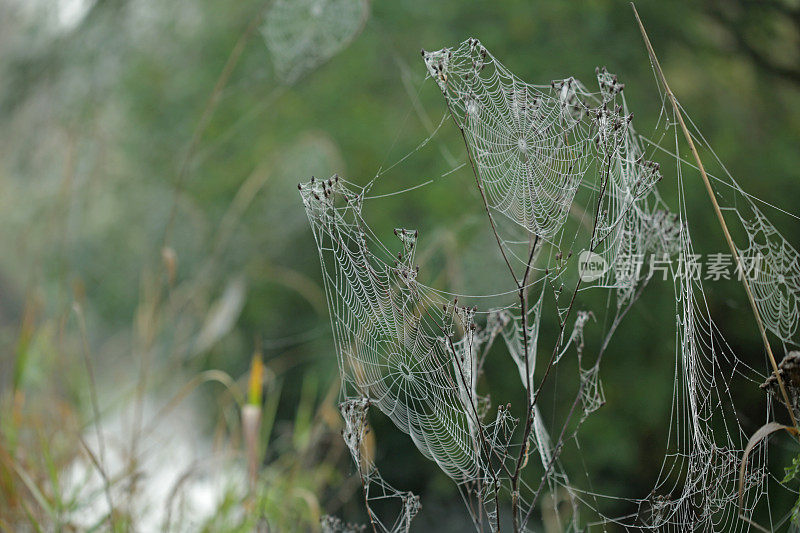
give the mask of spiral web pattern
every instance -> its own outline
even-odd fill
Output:
[[[328,181],[310,182],[302,186],[303,198],[318,245],[325,270],[325,283],[338,355],[348,394],[367,398],[410,436],[422,453],[436,462],[449,476],[458,481],[473,478],[479,468],[474,447],[470,445],[475,420],[465,407],[463,396],[474,390],[475,353],[479,342],[469,329],[471,318],[466,311],[444,301],[416,282],[416,271],[413,265],[416,231],[397,229],[402,251],[395,256],[379,255],[370,250],[368,229],[360,218],[361,194],[352,191],[343,180],[334,178]],[[457,328],[469,332],[455,340]]]
[[[307,72],[328,60],[346,46],[360,33],[368,14],[368,0],[275,0],[264,15],[264,21],[261,30],[271,55],[277,74],[287,84],[291,84]]]
[[[751,205],[752,218],[747,218],[738,212],[741,223],[747,234],[748,240],[748,247],[740,250],[744,273],[750,271],[753,276],[751,284],[755,299],[766,327],[784,342],[796,344],[797,325],[800,320],[800,256],[797,251],[775,228],[756,206]]]
[[[459,127],[463,131],[490,207],[544,240],[554,240],[563,227],[579,187],[604,188],[592,247],[610,267],[598,284],[620,289],[621,302],[632,295],[635,274],[624,269],[628,262],[617,259],[651,253],[657,241],[664,241],[653,215],[662,203],[653,190],[661,176],[658,163],[645,159],[643,146],[632,125],[633,115],[628,109],[617,77],[604,69],[597,69],[598,92],[591,92],[574,78],[555,81],[548,85],[532,85],[521,80],[507,69],[476,39],[469,39],[456,48],[423,53],[423,59],[430,75],[436,80]]]
[[[676,315],[672,408],[663,464],[650,492],[637,498],[600,493],[577,481],[560,457],[568,445],[580,450],[580,429],[584,421],[607,405],[600,367],[618,327],[651,278],[630,266],[630,258],[647,254],[670,258],[695,256],[683,189],[683,162],[677,147],[671,157],[677,169],[678,209],[672,212],[657,191],[661,167],[647,158],[644,146],[656,144],[635,132],[620,82],[604,69],[597,69],[598,91],[592,92],[572,77],[545,85],[528,85],[506,69],[474,38],[454,48],[422,53],[427,72],[438,84],[458,128],[463,132],[469,160],[490,214],[509,220],[517,232],[501,229],[497,239],[511,266],[530,266],[528,309],[511,299],[504,307],[483,310],[465,303],[482,297],[453,296],[419,282],[415,256],[419,235],[416,230],[396,228],[393,244],[384,244],[361,218],[367,190],[337,177],[300,184],[301,195],[318,247],[343,385],[344,409],[345,421],[373,404],[458,485],[477,530],[495,530],[505,501],[517,501],[521,529],[536,528],[531,516],[550,513],[560,529],[577,531],[595,527],[670,531],[705,530],[744,531],[751,527],[745,519],[770,500],[765,446],[753,450],[742,481],[741,504],[738,486],[742,452],[750,434],[738,419],[733,384],[758,385],[768,371],[766,366],[754,368],[735,354],[711,316],[703,281],[670,268]],[[752,285],[767,327],[783,344],[794,343],[800,264],[797,254],[729,174],[715,179],[734,200],[721,204],[738,215],[750,243],[740,251],[743,259],[763,258]],[[484,360],[495,340],[501,338],[533,405],[525,423],[506,406],[493,407],[478,391]],[[418,500],[387,485],[373,465],[363,465],[356,422],[349,422],[344,436],[364,481],[368,510],[374,484],[379,497],[406,501],[395,524],[377,524],[384,531],[402,531],[419,508]],[[573,395],[557,399],[573,405],[565,419],[555,420],[536,403],[544,381],[535,374],[545,365],[573,372]],[[568,287],[581,243],[605,260],[609,267],[595,283],[576,284],[570,301]],[[576,297],[586,287],[610,291],[605,306],[593,309]],[[543,341],[539,324],[550,313],[562,326],[551,357],[552,340]],[[676,117],[664,107],[666,130],[677,140]],[[604,509],[621,501],[634,511],[618,517]],[[583,332],[600,328],[600,343],[587,343]],[[588,212],[591,224],[570,222]],[[514,465],[522,463],[522,475],[515,484]],[[526,423],[530,428],[527,441],[518,442]],[[571,330],[564,328],[577,301]],[[766,419],[773,409],[768,398]],[[768,526],[780,526],[778,516]]]
[[[565,80],[562,87],[545,92],[543,88],[524,83],[497,62],[477,40],[469,40],[454,50],[447,49],[423,54],[425,64],[438,83],[468,141],[473,158],[479,170],[491,207],[501,212],[529,231],[544,237],[553,237],[563,223],[581,178],[589,167],[589,123],[582,120],[584,112],[577,98],[583,87],[573,80]]]

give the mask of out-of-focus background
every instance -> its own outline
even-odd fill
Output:
[[[375,203],[368,216],[376,228],[417,227],[429,237],[441,286],[481,292],[485,278],[486,230],[468,169],[440,177],[465,157],[457,130],[446,122],[429,145],[414,151],[445,115],[441,92],[426,75],[418,50],[449,47],[474,35],[521,78],[538,84],[573,76],[592,86],[596,65],[619,74],[639,131],[655,136],[662,103],[631,8],[624,1],[372,1],[364,21],[329,20],[333,28],[353,27],[341,48],[302,51],[282,66],[261,31],[270,1],[170,0],[1,0],[0,15],[0,530],[116,528],[194,530],[314,530],[326,512],[354,521],[364,521],[359,482],[340,437],[336,362],[315,245],[295,186],[299,181],[337,173],[363,185],[380,172],[379,194],[433,180],[431,185]],[[638,6],[674,91],[728,168],[748,192],[796,214],[800,192],[800,5],[790,0],[640,2]],[[666,285],[630,314],[601,370],[607,398],[603,423],[587,422],[584,457],[599,492],[646,496],[661,464],[674,387],[674,311]],[[392,485],[422,495],[423,507],[415,528],[459,531],[468,522],[454,485],[391,424],[375,416],[371,452]],[[760,344],[740,286],[721,283],[712,290],[710,305],[729,341],[749,364],[764,365]],[[705,252],[726,251],[700,182],[687,175],[688,210],[695,218],[697,247]],[[262,406],[255,471],[249,464],[239,407],[249,402]],[[743,428],[753,432],[764,419],[765,400],[755,386],[738,415]],[[263,358],[263,399],[247,390],[255,356]],[[800,242],[798,221],[778,214],[772,219],[791,242]],[[675,195],[667,167],[661,189],[668,202]],[[792,496],[775,494],[773,506],[789,508]],[[779,450],[774,456],[779,468],[787,458]]]

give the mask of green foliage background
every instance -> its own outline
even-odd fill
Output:
[[[96,1],[74,27],[58,23],[58,2],[24,3],[6,0],[0,4],[0,390],[6,399],[23,390],[29,406],[44,397],[43,414],[58,403],[87,420],[90,407],[70,310],[76,300],[84,310],[101,390],[133,388],[141,345],[135,328],[150,281],[159,277],[162,247],[183,162],[230,52],[242,38],[244,49],[191,153],[167,242],[177,254],[176,281],[191,280],[195,289],[185,304],[167,304],[170,321],[158,328],[152,346],[153,390],[177,388],[176,378],[218,368],[237,378],[246,374],[256,344],[282,384],[266,461],[331,472],[326,480],[308,484],[321,506],[355,520],[363,517],[356,491],[337,504],[335,493],[353,467],[341,456],[329,465],[294,453],[325,440],[303,441],[303,427],[323,424],[318,416],[304,422],[297,404],[321,413],[335,405],[336,366],[315,247],[294,184],[335,172],[361,184],[411,151],[430,133],[414,107],[416,98],[435,126],[444,113],[440,92],[425,76],[418,50],[444,48],[474,35],[521,78],[540,84],[572,75],[592,85],[596,65],[619,74],[640,132],[653,132],[662,103],[629,4],[621,1],[374,1],[364,31],[349,47],[290,87],[283,87],[273,72],[268,51],[258,32],[241,37],[268,3],[207,0],[162,2]],[[790,68],[798,63],[798,27],[778,10],[741,3],[709,1],[641,2],[638,6],[675,93],[727,166],[749,192],[796,214],[800,193],[800,93]],[[619,332],[601,373],[609,403],[583,429],[585,458],[601,492],[647,495],[661,462],[672,397],[675,339],[671,294],[667,287],[654,287]],[[486,230],[467,168],[441,179],[450,166],[444,153],[463,159],[458,132],[447,122],[433,142],[382,176],[375,192],[399,190],[433,178],[431,186],[382,200],[367,214],[380,234],[396,226],[419,228],[432,247],[427,279],[472,293],[499,288],[488,272]],[[405,436],[375,416],[377,462],[395,486],[422,494],[421,531],[448,516],[456,531],[463,512],[458,494],[436,466],[422,459]],[[719,283],[710,293],[712,310],[735,350],[750,364],[767,369],[744,294],[736,284]],[[244,280],[246,299],[232,326],[202,349],[187,348],[214,303],[234,280]],[[725,251],[699,180],[687,175],[688,207],[700,252]],[[248,179],[263,184],[232,224],[227,242],[215,251],[229,206]],[[755,386],[739,393],[749,409],[738,414],[745,430],[753,431],[763,419],[765,400]],[[800,242],[798,221],[770,212],[791,242]],[[216,389],[205,392],[210,433],[221,408]],[[660,188],[667,199],[675,199],[674,175],[664,163],[665,177]],[[516,375],[508,361],[492,361],[494,376]],[[740,34],[764,53],[757,57],[737,43]],[[719,11],[742,15],[736,25],[720,22]],[[773,505],[789,509],[792,499],[774,495]],[[297,512],[313,523],[302,505]],[[203,270],[214,253],[219,260]],[[9,432],[2,443],[11,451]]]

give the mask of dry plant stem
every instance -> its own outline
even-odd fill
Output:
[[[567,320],[571,313],[582,281],[579,277],[569,303],[567,310],[561,323],[558,336],[554,345],[554,349],[541,381],[529,403],[526,419],[526,425],[514,475],[512,479],[512,513],[514,531],[519,531],[520,525],[518,521],[518,499],[517,492],[518,480],[526,449],[526,444],[531,432],[533,419],[531,415],[534,407],[553,366],[557,355],[560,349]],[[596,249],[595,237],[600,209],[610,175],[611,158],[609,156],[602,186],[598,198],[597,205],[590,242],[590,251]],[[562,437],[573,411],[579,399],[583,384],[580,385],[578,394],[562,431]],[[530,508],[523,522],[527,522],[530,512]],[[554,463],[555,455],[551,461],[550,468]],[[546,479],[547,471],[541,482]],[[531,383],[529,390],[533,387]]]
[[[99,461],[94,461],[103,478],[104,490],[109,508],[109,516],[108,514],[109,525],[113,528],[113,516],[114,508],[111,495],[109,478],[103,469],[106,464],[104,438],[99,424],[100,414],[99,402],[97,396],[95,379],[93,369],[91,362],[88,339],[85,321],[80,305],[75,302],[73,309],[76,315],[79,327],[81,338],[83,355],[90,386],[90,396],[94,421],[98,442]],[[87,451],[89,451],[81,436],[80,439]],[[90,457],[93,457],[90,451]]]
[[[527,523],[531,512],[534,508],[543,487],[560,455],[560,452],[563,447],[564,439],[568,425],[580,400],[584,386],[584,382],[580,382],[578,391],[562,428],[551,458],[545,471],[541,478],[540,483],[535,493],[527,513],[522,522],[522,528]]]
[[[531,392],[533,388],[530,372],[529,347],[530,340],[528,336],[528,317],[527,283],[539,238],[538,233],[533,241],[522,280],[518,283],[523,335],[523,343],[526,383],[525,382],[526,404],[526,421],[520,448],[520,452],[516,462],[514,473],[511,477],[512,511],[512,524],[514,532],[519,530],[518,517],[518,490],[519,476],[522,468],[523,458],[526,452],[528,439],[531,431],[533,421],[532,412],[534,405]]]
[[[540,393],[553,365],[560,348],[565,328],[569,317],[574,306],[574,303],[582,281],[579,277],[571,297],[568,308],[560,325],[559,334],[555,343],[553,352],[546,368],[543,376],[532,401],[532,405],[536,404]],[[605,193],[607,184],[610,177],[611,157],[609,156],[603,183],[599,194],[590,243],[590,251],[593,252],[599,243],[594,243],[597,229],[597,223],[603,198]]]
[[[477,511],[476,509],[476,505],[473,504],[473,494],[476,492],[474,487],[477,486],[477,482],[473,481],[470,487],[463,487],[459,486],[458,490],[462,498],[465,502],[468,508],[471,519],[476,530],[483,531],[482,524],[482,511],[481,507],[482,503],[480,496],[480,492],[477,492]]]
[[[484,432],[471,390],[467,385],[461,364],[451,336],[447,333],[443,327],[439,326],[442,335],[447,339],[449,347],[457,367],[461,381],[468,395],[468,399],[479,434],[481,446],[491,466],[492,451],[497,456],[501,466],[505,471],[507,475],[511,474],[504,462],[503,457],[498,454],[494,447],[490,446]],[[490,469],[489,473],[492,479],[495,493],[495,504],[498,510],[496,514],[496,531],[499,531],[499,507],[497,507],[497,502],[499,481],[496,470]],[[433,323],[437,323],[434,319],[426,308],[423,312],[430,318]],[[455,389],[455,384],[448,378],[452,385]],[[478,494],[482,494],[479,489]]]
[[[752,290],[742,267],[740,257],[733,241],[696,147],[684,120],[676,99],[669,86],[634,3],[630,3],[632,8],[652,63],[669,99],[684,135],[696,162],[710,200],[731,252],[735,259],[737,267],[742,274],[741,278],[766,351],[781,391],[782,397],[789,414],[793,427],[798,430],[798,425],[773,353],[762,319],[755,302]]]
[[[373,533],[377,533],[377,529],[372,511],[369,505],[367,493],[366,482],[364,478],[360,464],[358,468],[359,472],[359,476],[361,481],[362,491],[365,506],[369,519]]]
[[[372,511],[369,505],[367,486],[362,467],[361,444],[361,440],[359,437],[357,449],[358,457],[355,458],[356,460],[359,477],[361,483],[363,499],[373,533],[377,533],[377,529]],[[366,425],[366,415],[362,422],[362,423]]]
[[[522,523],[523,528],[529,519],[544,485],[544,480],[548,477],[560,454],[563,445],[565,433],[577,406],[583,392],[585,386],[585,382],[581,381],[577,392],[570,410],[562,427],[559,438],[556,442],[553,457],[549,463],[538,488],[534,495],[531,505]],[[646,280],[639,288],[624,310],[615,318],[601,346],[593,367],[599,367],[600,363],[614,333],[624,317],[628,313],[640,296],[647,284]],[[577,433],[578,428],[576,428],[572,435]],[[577,425],[580,427],[582,421]]]
[[[533,243],[522,280],[518,279],[511,265],[504,248],[491,213],[482,182],[469,146],[463,126],[458,123],[449,102],[445,97],[446,105],[455,124],[459,130],[463,139],[468,159],[479,190],[485,211],[489,219],[492,230],[499,249],[519,292],[523,332],[523,348],[526,376],[526,424],[519,456],[516,463],[515,472],[511,475],[512,507],[512,523],[514,532],[518,530],[518,499],[517,492],[522,460],[525,450],[525,444],[530,433],[532,425],[532,418],[531,413],[533,406],[531,399],[532,384],[530,381],[529,341],[527,333],[527,293],[526,288],[527,280],[539,238],[537,234]],[[498,525],[499,530],[499,505],[497,505]]]
[[[581,381],[577,392],[569,412],[562,427],[559,438],[556,442],[553,456],[544,473],[539,486],[534,494],[531,504],[520,526],[524,528],[528,521],[540,494],[544,486],[544,482],[550,474],[559,456],[563,446],[566,429],[570,422],[585,387],[585,383]],[[626,307],[614,320],[601,346],[593,367],[599,367],[600,363],[614,333],[619,325],[641,295],[644,289],[648,285],[646,280],[637,290],[635,295],[630,301]],[[581,420],[573,433],[574,436],[582,423]]]
[[[517,278],[504,249],[488,204],[483,186],[468,143],[464,129],[455,119],[455,115],[448,101],[446,100],[447,107],[462,136],[470,165],[474,175],[483,204],[491,225],[494,235],[503,258],[518,288],[520,301],[523,332],[523,351],[526,374],[526,420],[520,452],[516,462],[515,470],[511,477],[512,509],[512,526],[514,531],[519,531],[518,514],[518,491],[519,477],[524,458],[528,438],[532,429],[532,410],[541,389],[541,384],[532,400],[531,395],[533,385],[530,381],[529,341],[527,333],[527,279],[529,275],[539,239],[539,235],[535,236],[522,280]],[[573,306],[580,284],[579,280],[571,300],[567,314],[562,322],[560,329],[559,339],[563,336],[566,320]],[[546,370],[542,384],[547,377],[555,359],[560,343],[556,342],[556,347]],[[605,190],[606,180],[603,186],[598,202],[598,214],[596,214],[592,235],[593,241],[596,230],[599,207]]]

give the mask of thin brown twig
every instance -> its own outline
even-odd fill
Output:
[[[453,121],[461,134],[468,160],[478,188],[485,211],[489,220],[492,231],[503,259],[520,292],[522,315],[526,316],[526,304],[524,287],[525,283],[519,280],[508,258],[495,224],[482,183],[463,125],[458,122],[449,101],[445,94],[445,103]],[[496,527],[499,532],[499,502],[495,498],[496,514]],[[527,374],[528,364],[528,356],[527,339],[523,347]],[[516,524],[516,514],[514,510],[515,500],[512,500],[512,521]],[[513,485],[518,477],[519,462],[516,471],[511,477]],[[531,393],[529,385],[526,389],[526,406]],[[497,481],[495,473],[495,492],[497,492]],[[508,471],[505,464],[501,459],[501,465]],[[530,264],[526,268],[525,275],[527,276]],[[535,245],[531,252],[532,260]]]
[[[491,225],[492,230],[504,260],[518,288],[523,326],[523,346],[526,375],[526,422],[519,454],[516,463],[515,470],[510,479],[512,496],[512,526],[514,531],[519,530],[518,517],[518,496],[517,489],[521,470],[526,449],[526,444],[532,429],[532,410],[553,365],[556,357],[567,319],[573,307],[580,284],[580,278],[577,283],[566,314],[560,325],[560,333],[556,342],[554,352],[549,361],[541,384],[531,398],[533,385],[530,381],[529,340],[527,334],[527,295],[526,286],[539,237],[536,234],[522,279],[518,279],[507,257],[491,213],[479,173],[475,164],[469,144],[463,126],[456,120],[455,115],[445,95],[445,102],[453,120],[462,135],[470,165],[476,181],[483,204]],[[592,230],[592,241],[594,241],[600,209],[610,170],[610,157],[605,179],[598,198],[598,206]]]
[[[533,422],[532,413],[533,405],[531,395],[533,385],[530,370],[530,340],[528,336],[528,325],[527,318],[528,312],[527,289],[527,281],[539,239],[538,233],[533,242],[522,279],[519,285],[519,294],[523,335],[523,343],[525,370],[526,416],[525,428],[520,448],[520,452],[515,465],[515,471],[511,479],[512,503],[512,524],[514,531],[518,531],[518,489],[519,477],[523,463],[523,458],[527,449],[527,444]]]
[[[358,470],[362,488],[362,492],[365,506],[371,526],[373,533],[377,533],[377,529],[374,518],[373,513],[369,504],[368,497],[367,486],[364,475],[362,469],[361,462],[361,458],[359,455],[358,459]],[[359,453],[360,455],[360,447],[359,449]]]
[[[96,382],[92,365],[85,320],[81,307],[77,302],[72,305],[77,318],[82,344],[82,352],[89,380],[90,401],[93,413],[94,424],[98,441],[98,446],[99,462],[94,461],[97,468],[100,472],[103,479],[103,484],[105,496],[109,507],[109,516],[108,514],[109,525],[113,528],[114,507],[110,487],[110,482],[108,477],[104,470],[106,462],[105,453],[105,445],[102,430],[100,426],[100,410],[96,387]],[[89,451],[90,458],[94,460],[93,455],[86,446],[87,451]],[[82,438],[79,439],[83,442]]]
[[[459,358],[456,351],[451,337],[447,335],[448,342],[458,369],[463,385],[467,393],[469,402],[474,414],[475,419],[475,423],[479,431],[480,441],[486,455],[489,466],[489,473],[492,478],[493,484],[495,488],[495,503],[497,507],[497,496],[498,478],[497,474],[491,467],[491,455],[490,451],[495,447],[490,447],[483,431],[482,422],[478,415],[477,411],[471,391],[471,387],[467,386],[462,368],[459,362]],[[481,505],[480,510],[482,511],[482,491],[479,486],[478,491],[479,500]],[[496,517],[496,530],[499,531],[499,508]],[[479,517],[480,529],[483,530],[482,515],[481,511]],[[508,471],[501,457],[498,457],[502,466]]]

